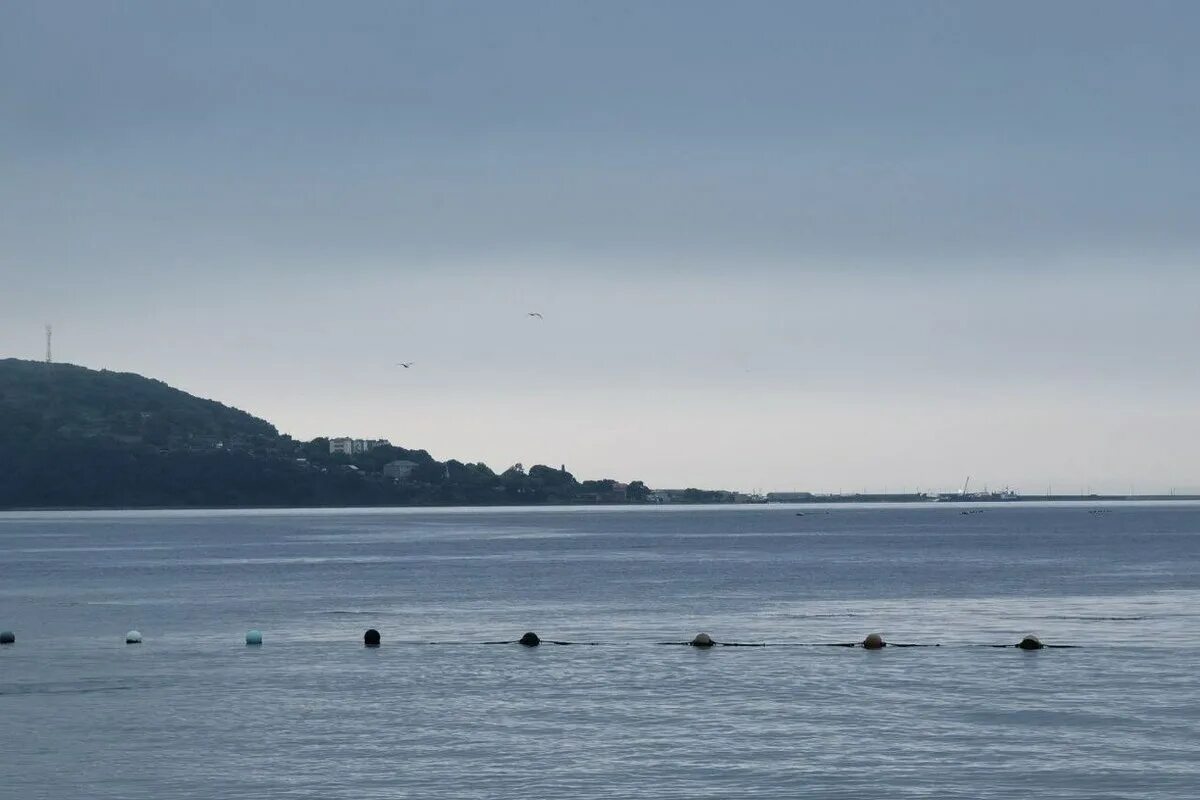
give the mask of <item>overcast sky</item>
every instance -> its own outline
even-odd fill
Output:
[[[653,486],[871,491],[1005,484],[1030,492],[1200,489],[1200,54],[1200,6],[1192,2],[821,3],[767,2],[64,2],[41,0],[0,8],[0,356],[41,357],[43,322],[54,322],[57,360],[148,375],[263,416],[292,436],[369,435],[502,469],[514,462],[565,464],[578,476],[642,479]]]

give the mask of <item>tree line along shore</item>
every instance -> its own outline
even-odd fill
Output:
[[[662,502],[666,498],[639,481],[579,480],[563,467],[514,465],[498,473],[483,463],[434,459],[428,452],[377,441],[359,451],[338,451],[326,437],[303,442],[282,434],[268,421],[212,400],[202,399],[141,375],[15,359],[0,360],[0,508],[156,508],[614,504]],[[685,488],[670,496],[674,502],[733,502],[736,493]]]

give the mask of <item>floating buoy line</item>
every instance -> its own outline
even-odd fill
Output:
[[[860,642],[752,642],[718,641],[706,633],[700,633],[690,640],[653,642],[654,645],[683,646],[704,650],[720,647],[758,648],[821,647],[861,648],[867,650],[881,650],[885,648],[935,648],[945,646],[939,643],[886,642],[878,632],[869,634]],[[566,646],[592,646],[630,644],[627,642],[575,641],[544,639],[534,632],[526,632],[519,639],[480,642],[470,641],[400,641],[401,645],[449,646],[462,645],[520,645],[527,648],[533,648],[544,644]],[[1075,649],[1080,645],[1045,644],[1035,635],[1029,634],[1014,644],[963,644],[959,647],[1013,648],[1029,651],[1048,649]],[[381,646],[382,637],[378,629],[370,628],[363,634],[364,647],[377,648]],[[250,629],[245,635],[246,646],[262,646],[264,634],[257,629]],[[125,644],[142,644],[144,636],[136,629],[126,632]],[[16,640],[14,632],[4,629],[0,634],[0,645],[14,645]]]

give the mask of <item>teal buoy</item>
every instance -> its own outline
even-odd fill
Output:
[[[526,632],[519,640],[519,644],[529,647],[535,647],[539,645],[541,640],[536,633],[530,632]]]
[[[262,633],[256,629],[251,629],[246,634],[245,640],[247,645],[261,645],[263,641]]]
[[[1016,645],[1019,649],[1028,650],[1036,650],[1043,649],[1044,646],[1036,635],[1031,634],[1026,636]]]
[[[11,644],[15,643],[15,634],[11,631],[0,631],[0,645],[7,644]]]
[[[142,634],[136,630],[130,630],[126,635],[125,640],[126,644],[138,644],[142,643]]]

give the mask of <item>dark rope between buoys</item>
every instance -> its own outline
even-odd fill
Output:
[[[717,647],[767,647],[768,643],[751,643],[729,642],[712,641],[711,644],[697,644],[693,641],[669,642],[655,642],[656,645],[677,646],[688,646],[700,648]]]
[[[885,642],[874,648],[868,647],[861,642],[850,642],[848,643],[830,643],[802,644],[797,646],[822,646],[852,648],[859,647],[866,649],[880,649],[884,647],[903,648],[938,647],[943,646],[939,643],[907,643]]]
[[[720,642],[714,640],[711,646],[716,647],[751,647],[755,648],[772,647],[836,647],[851,648],[863,646],[861,642],[831,643],[826,642],[808,643],[785,642],[765,643]],[[925,647],[942,647],[941,643],[895,643],[889,642],[884,646],[902,648]],[[682,642],[655,642],[656,645],[681,646],[698,646],[689,641]],[[1017,645],[992,645],[996,647],[1014,647]],[[707,647],[710,645],[701,645],[698,647]]]
[[[538,644],[546,644],[567,646],[571,645],[582,646],[596,646],[606,643],[600,642],[579,642],[556,640],[539,639]],[[528,647],[538,646],[539,645],[528,644],[520,639],[515,640],[497,641],[486,641],[478,644],[489,645],[501,645],[522,644]],[[435,641],[428,644],[440,644]]]
[[[861,642],[727,642],[714,640],[711,646],[699,646],[698,650],[710,647],[760,648],[864,648]],[[887,642],[885,648],[953,648],[957,647],[974,648],[1021,649],[1018,644],[989,644],[967,643],[956,644]],[[394,645],[421,646],[454,646],[509,645],[522,644],[518,638],[513,640],[477,641],[396,641]],[[628,641],[570,641],[541,639],[539,644],[567,646],[624,646],[639,643]],[[657,641],[648,643],[655,646],[685,646],[698,647],[690,641]],[[1042,649],[1081,649],[1083,645],[1044,644]]]
[[[1008,648],[1029,650],[1042,649],[1078,649],[1084,647],[1080,645],[1043,644],[1038,648],[1033,648],[1023,647],[1019,644],[1001,644],[979,645],[967,645],[969,646],[993,648]]]
[[[826,647],[861,648],[874,651],[888,647],[899,648],[941,648],[942,643],[886,642],[879,633],[872,633],[859,642],[724,642],[716,640],[706,633],[700,633],[688,641],[660,641],[652,644],[666,646],[688,646],[699,649],[710,649],[715,647],[753,648],[776,647]],[[531,631],[514,640],[495,640],[480,642],[400,642],[400,644],[418,645],[469,646],[474,644],[491,645],[510,645],[517,644],[530,648],[546,644],[562,646],[594,646],[628,644],[628,642],[616,642],[553,640],[543,639]],[[1015,644],[962,644],[967,647],[1010,648],[1032,651],[1044,649],[1078,649],[1081,645],[1043,644],[1036,635],[1028,634]],[[369,629],[364,636],[364,642],[369,647],[379,647],[381,636],[377,630]]]

